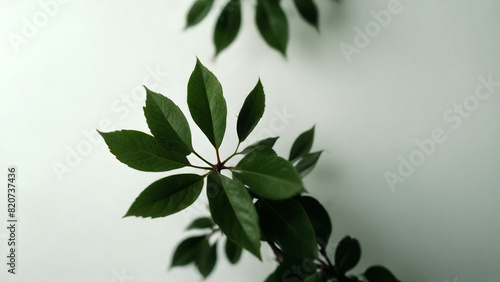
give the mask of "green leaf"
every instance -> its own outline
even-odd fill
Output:
[[[215,225],[214,224],[213,220],[209,217],[202,217],[194,220],[187,228],[187,230],[196,229],[202,229],[211,228]]]
[[[272,273],[266,278],[264,282],[282,282],[275,276],[277,276],[275,272]]]
[[[241,5],[240,0],[230,0],[226,6],[223,9],[217,21],[214,32],[214,42],[216,49],[216,56],[223,50],[231,44],[235,39],[239,31],[241,24]]]
[[[313,25],[318,31],[318,11],[316,6],[313,0],[294,0],[295,5],[300,14],[303,18],[305,20],[310,24]]]
[[[370,266],[364,273],[365,278],[370,282],[400,282],[389,270],[382,266]]]
[[[313,142],[314,138],[314,131],[315,127],[313,126],[311,129],[306,131],[299,135],[297,139],[294,142],[291,149],[289,158],[290,162],[293,162],[299,158],[304,156],[309,153],[312,147]]]
[[[303,282],[321,282],[322,280],[322,278],[321,273],[317,272],[305,278]]]
[[[218,149],[222,142],[225,132],[227,111],[226,102],[223,96],[222,87],[217,79],[213,74],[197,60],[195,68],[191,75],[188,84],[188,104],[191,115],[194,121],[207,137],[214,147]]]
[[[257,148],[267,148],[272,149],[274,145],[279,137],[269,137],[271,138],[264,139],[257,142],[251,145],[250,145],[243,150],[242,149],[241,154],[247,154]]]
[[[216,243],[210,247],[208,240],[205,240],[202,246],[199,250],[199,252],[195,262],[198,269],[200,273],[205,278],[211,274],[215,266],[217,259],[217,248],[216,250],[217,243]]]
[[[195,261],[199,251],[202,246],[206,240],[205,235],[203,236],[191,237],[186,239],[179,244],[174,253],[171,265],[171,267],[179,266],[183,266]]]
[[[285,254],[298,257],[317,257],[317,249],[316,236],[312,225],[305,211],[297,201],[291,199],[280,201],[272,201],[261,199],[256,202],[257,210],[259,214],[261,229],[267,239],[277,243]]]
[[[171,170],[183,167],[189,164],[187,158],[183,155],[176,152],[164,150],[162,147],[154,137],[139,131],[131,130],[123,130],[105,133],[98,131],[101,136],[103,137],[111,152],[118,160],[132,168],[143,171],[158,172]]]
[[[275,154],[271,149],[255,149],[247,155],[237,164],[236,168],[232,171],[234,176],[251,188],[253,192],[262,197],[268,199],[287,199],[299,193],[304,189],[301,177],[291,163]]]
[[[265,281],[266,282],[299,281],[304,281],[303,279],[308,275],[315,273],[318,267],[311,259],[307,258],[300,258],[291,256],[284,254],[283,256],[283,260],[274,271],[274,272],[269,275]]]
[[[203,185],[203,177],[195,174],[180,174],[166,177],[156,181],[146,188],[136,199],[124,217],[130,216],[145,217],[149,217],[154,218],[167,216],[182,210],[189,206],[197,199],[201,192]]]
[[[359,261],[361,256],[361,249],[359,243],[356,239],[349,237],[351,236],[345,236],[339,243],[336,250],[335,255],[335,263],[337,268],[339,272],[343,274],[355,267]]]
[[[208,175],[207,190],[207,194],[209,202],[210,211],[215,222],[226,236],[235,243],[249,251],[260,259],[260,236],[259,219],[255,207],[249,194],[241,182],[216,173],[212,173]]]
[[[280,0],[258,0],[256,10],[256,22],[259,32],[267,43],[273,48],[277,50],[286,56],[286,52],[289,34],[288,29],[288,24],[286,16],[280,5]]]
[[[203,20],[209,12],[213,5],[214,0],[197,0],[192,6],[189,11],[187,17],[186,28],[193,26],[197,24]]]
[[[187,155],[192,153],[191,134],[188,122],[186,118],[178,106],[173,103],[170,99],[158,93],[151,91],[145,87],[147,94],[146,105],[144,108],[144,113],[149,127],[153,135],[163,147],[166,151],[176,151],[182,154]]]
[[[306,212],[315,232],[317,239],[318,244],[322,249],[326,249],[327,244],[329,240],[332,230],[332,226],[330,218],[326,210],[319,201],[311,197],[307,196],[303,196],[295,198],[299,202]]]
[[[302,178],[306,176],[313,170],[317,163],[322,152],[323,151],[321,151],[317,152],[309,153],[302,157],[302,159],[297,163],[296,168],[298,172],[299,172]]]
[[[237,130],[239,141],[240,143],[244,141],[253,130],[263,115],[265,107],[265,99],[264,90],[260,80],[260,78],[256,85],[246,98],[242,107],[239,113],[237,123]]]
[[[303,281],[304,277],[311,274],[315,273],[319,267],[309,258],[299,258],[291,256],[284,254],[282,262],[278,266],[272,274],[267,278],[266,282],[271,282],[294,281]]]
[[[230,263],[235,264],[238,262],[241,257],[242,253],[242,248],[233,242],[229,239],[226,240],[225,248],[225,252],[227,257],[230,262]]]

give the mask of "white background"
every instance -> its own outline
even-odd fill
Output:
[[[197,27],[184,31],[185,16],[192,1],[67,1],[43,21],[44,10],[37,1],[0,0],[0,170],[0,182],[6,183],[8,165],[18,167],[18,275],[7,274],[6,191],[0,193],[0,281],[202,281],[201,276],[192,268],[177,268],[167,271],[175,247],[185,236],[184,229],[193,218],[206,213],[205,196],[187,211],[163,219],[121,218],[135,198],[151,182],[170,173],[146,173],[133,170],[118,162],[95,134],[95,129],[105,129],[101,123],[109,123],[109,130],[127,129],[148,130],[142,112],[144,93],[135,91],[144,84],[174,100],[187,114],[186,85],[197,56],[221,80],[228,105],[228,127],[221,154],[229,155],[234,148],[236,116],[245,97],[260,77],[266,92],[266,113],[251,138],[265,136],[270,130],[281,137],[276,146],[278,153],[287,156],[294,137],[316,124],[315,150],[325,150],[315,170],[305,181],[309,191],[327,207],[333,222],[332,247],[347,233],[360,240],[363,256],[354,273],[360,273],[371,264],[383,264],[404,281],[500,281],[500,224],[498,220],[500,195],[500,126],[500,87],[480,103],[456,129],[442,118],[445,112],[474,93],[480,75],[500,82],[500,42],[498,34],[499,1],[401,1],[401,9],[349,62],[340,47],[342,42],[355,46],[356,27],[362,29],[374,19],[372,13],[387,9],[387,1],[317,1],[321,9],[320,34],[301,20],[290,1],[282,1],[290,20],[290,42],[286,59],[263,43],[253,22],[253,1],[244,1],[244,23],[235,43],[215,60],[212,33],[216,17],[224,1],[216,1],[216,9]],[[217,268],[207,281],[262,281],[275,267],[269,248],[263,247],[264,263],[245,253],[238,266],[230,266],[220,253]],[[406,159],[419,148],[413,141],[428,139],[438,127],[448,136],[403,183],[397,183],[392,191],[383,175],[387,170],[397,174],[400,155]],[[206,138],[196,128],[193,132],[194,148],[211,160],[215,159]],[[285,123],[277,122],[277,112],[285,111],[295,117]],[[71,169],[58,177],[53,168],[59,164]],[[144,81],[157,68],[168,74]],[[84,153],[80,160],[69,153],[79,148]],[[39,21],[34,30],[27,31],[27,22]],[[12,44],[15,35],[26,38],[22,43]]]

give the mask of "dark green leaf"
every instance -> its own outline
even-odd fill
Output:
[[[314,125],[310,130],[306,131],[299,135],[297,139],[294,142],[292,146],[289,158],[290,161],[293,162],[299,158],[304,156],[309,153],[312,147],[313,142],[314,138],[314,127],[315,129]]]
[[[182,154],[187,155],[191,153],[192,149],[191,138],[191,134],[188,122],[179,107],[166,97],[158,93],[153,92],[145,87],[147,92],[146,107],[144,107],[144,113],[149,127],[153,135],[163,147],[166,151],[176,151]]]
[[[239,31],[241,23],[241,5],[240,0],[230,0],[224,8],[221,13],[217,21],[214,32],[214,41],[216,49],[216,55],[217,55],[232,43],[236,37]]]
[[[249,251],[260,259],[260,236],[259,219],[255,207],[249,194],[241,182],[216,173],[211,173],[208,178],[207,189],[207,194],[211,213],[215,222],[226,236],[235,243]]]
[[[317,272],[309,276],[304,279],[304,282],[321,282],[322,280],[321,273]]]
[[[287,199],[299,193],[304,189],[301,177],[291,163],[275,154],[273,150],[267,149],[263,150],[257,149],[251,152],[240,161],[233,172],[234,176],[251,188],[253,192],[262,197],[268,199]]]
[[[318,161],[322,151],[318,151],[320,152],[316,152],[310,153],[306,155],[297,163],[296,168],[299,173],[300,173],[301,177],[304,177],[308,175],[316,165],[317,161]]]
[[[257,142],[251,145],[250,145],[243,150],[242,149],[241,154],[247,154],[251,152],[253,150],[257,148],[263,148],[261,147],[272,149],[275,143],[279,137],[269,137],[271,138],[264,139]]]
[[[221,85],[215,76],[197,60],[195,68],[188,82],[188,104],[191,115],[194,121],[207,137],[214,146],[214,147],[219,148],[224,136],[226,125],[226,119],[227,113],[226,102],[223,96]]]
[[[359,261],[361,256],[361,249],[359,243],[356,239],[349,237],[351,236],[345,236],[339,243],[336,250],[335,255],[335,263],[337,268],[340,273],[345,273],[355,267]]]
[[[317,249],[316,236],[312,225],[305,211],[297,201],[291,199],[282,201],[272,201],[260,199],[256,204],[257,210],[259,214],[261,229],[267,239],[277,243],[280,247],[282,251],[286,254],[298,257],[317,257]]]
[[[209,12],[211,8],[213,5],[214,0],[197,0],[192,6],[189,11],[187,17],[186,28],[190,27],[197,24],[203,20]]]
[[[241,257],[242,253],[242,248],[233,242],[229,239],[226,240],[225,248],[225,252],[227,257],[230,262],[230,263],[235,264],[238,262]]]
[[[205,236],[199,236],[195,237],[191,237],[186,239],[178,245],[174,253],[171,265],[171,267],[179,266],[183,266],[195,261],[196,258],[199,251],[206,240]]]
[[[264,282],[280,282],[282,281],[278,280],[276,276],[277,276],[275,272],[272,273],[266,278]]]
[[[364,275],[366,279],[370,282],[398,282],[401,281],[397,279],[389,270],[382,266],[371,266],[365,271]]]
[[[264,90],[260,80],[260,78],[256,85],[246,98],[242,107],[239,113],[237,123],[237,130],[239,141],[240,143],[244,141],[253,130],[261,118],[264,112],[265,106],[265,99]]]
[[[327,244],[329,240],[332,230],[331,220],[328,213],[318,200],[308,196],[303,196],[295,198],[302,206],[306,212],[315,231],[317,237],[317,241],[321,248],[326,249]]]
[[[285,254],[283,262],[281,262],[272,274],[267,278],[266,282],[270,282],[295,281],[299,282],[303,280],[306,275],[312,274],[317,271],[318,267],[310,258],[299,258],[291,256]]]
[[[189,225],[187,229],[189,230],[194,229],[199,229],[212,228],[214,225],[214,223],[212,219],[208,217],[202,217],[196,219]]]
[[[317,29],[318,29],[318,11],[316,6],[313,0],[294,0],[295,5],[300,14],[308,23],[312,25]]]
[[[286,16],[281,7],[279,0],[258,0],[256,10],[256,22],[259,32],[267,43],[273,48],[281,52],[285,57],[288,41],[289,34],[288,31],[288,24]]]
[[[144,190],[136,199],[124,217],[130,216],[147,217],[155,218],[160,217],[164,217],[180,211],[189,206],[196,200],[201,192],[203,185],[203,177],[195,174],[180,174],[163,178],[153,183]]]
[[[217,259],[217,254],[216,243],[210,247],[208,241],[209,240],[205,240],[201,248],[200,248],[195,262],[197,267],[199,271],[205,279],[211,272],[212,272],[215,266]]]
[[[143,171],[157,172],[166,171],[183,167],[189,164],[187,158],[183,155],[176,152],[164,150],[162,147],[154,137],[139,131],[131,130],[123,130],[105,133],[97,131],[103,137],[111,152],[118,160],[132,168]]]

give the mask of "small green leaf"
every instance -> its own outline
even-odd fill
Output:
[[[123,130],[119,131],[109,132],[106,133],[97,131],[103,137],[111,152],[118,160],[132,168],[143,171],[157,172],[166,171],[183,167],[189,164],[187,158],[183,155],[176,152],[164,150],[162,147],[154,137],[139,131],[131,130]]]
[[[200,273],[205,278],[211,274],[215,266],[217,259],[217,248],[216,250],[217,243],[216,243],[210,247],[208,240],[205,240],[201,247],[200,249],[199,247],[199,252],[195,261],[197,267]]]
[[[191,7],[188,13],[187,17],[186,28],[193,26],[197,24],[203,20],[209,12],[213,5],[214,0],[197,0]]]
[[[317,272],[307,277],[302,281],[304,282],[320,282],[322,281],[322,277],[320,272]]]
[[[243,150],[242,149],[241,154],[247,154],[257,148],[267,148],[272,149],[274,145],[279,137],[269,137],[271,138],[264,139],[257,142],[251,145],[250,145]]]
[[[312,225],[305,211],[297,201],[291,199],[280,201],[272,201],[261,199],[256,202],[256,207],[259,214],[261,229],[267,239],[277,243],[285,254],[297,257],[317,257],[317,249],[316,236]]]
[[[321,248],[326,249],[327,244],[329,240],[332,230],[332,226],[330,218],[326,210],[319,201],[311,197],[307,196],[300,196],[295,199],[299,202],[306,212],[315,231],[317,237],[317,241]]]
[[[318,151],[320,152],[315,152],[307,154],[304,156],[302,158],[297,164],[296,167],[297,170],[300,174],[302,178],[306,176],[313,170],[317,163],[322,152],[323,151]]]
[[[263,115],[265,107],[265,99],[264,90],[260,80],[260,78],[256,85],[246,98],[242,107],[239,113],[237,123],[237,130],[239,141],[240,143],[244,141],[253,130]]]
[[[356,239],[349,237],[351,236],[345,236],[339,243],[336,250],[335,255],[335,263],[337,268],[339,272],[343,274],[355,267],[359,261],[361,256],[361,249],[359,243]]]
[[[212,228],[214,225],[214,223],[212,219],[208,217],[202,217],[194,220],[187,228],[187,230],[196,229],[201,229]]]
[[[174,253],[171,265],[171,267],[182,266],[186,265],[195,261],[199,251],[205,241],[206,242],[205,234],[204,236],[191,237],[186,239],[179,244]]]
[[[212,173],[208,175],[207,190],[207,194],[209,202],[210,211],[215,222],[226,236],[235,243],[249,251],[260,259],[260,234],[259,219],[255,207],[249,194],[246,190],[242,183],[237,180],[229,178],[223,175],[216,173]]]
[[[277,50],[286,56],[286,52],[289,34],[288,29],[288,24],[286,16],[280,5],[280,0],[258,0],[256,10],[256,22],[259,32],[267,43],[273,48]]]
[[[229,239],[226,240],[225,248],[225,252],[227,257],[230,262],[230,263],[235,264],[238,262],[241,257],[242,253],[242,248],[233,242]]]
[[[303,18],[305,20],[310,24],[314,26],[317,30],[318,28],[318,11],[316,6],[313,0],[294,0],[295,5],[300,14]]]
[[[382,266],[370,266],[364,273],[365,278],[370,282],[400,282],[389,270]]]
[[[227,112],[226,102],[223,96],[222,87],[216,77],[205,67],[197,60],[195,68],[191,75],[188,84],[188,104],[191,115],[194,121],[207,137],[214,147],[218,149],[222,141],[225,133]]]
[[[196,200],[201,192],[203,185],[203,177],[195,174],[180,174],[166,177],[156,181],[146,188],[136,199],[124,217],[130,216],[158,218],[159,217],[164,217],[180,211],[189,206]]]
[[[214,42],[216,49],[216,56],[223,50],[229,46],[235,39],[239,31],[241,24],[241,5],[240,0],[230,0],[227,4],[223,9],[217,21],[214,32]]]
[[[252,151],[241,160],[233,171],[233,175],[245,184],[251,188],[253,192],[262,197],[268,199],[287,199],[299,193],[304,189],[301,177],[291,163],[275,154],[271,149],[257,149]]]
[[[314,138],[314,131],[315,127],[313,126],[310,130],[306,131],[299,135],[297,139],[294,142],[291,149],[289,158],[290,162],[293,162],[299,158],[304,156],[309,153],[312,147],[313,142]]]
[[[153,135],[163,147],[166,151],[176,151],[182,154],[187,155],[192,153],[191,134],[188,122],[184,115],[178,106],[173,103],[170,99],[158,93],[152,91],[145,87],[147,94],[146,105],[144,108],[144,113],[149,127]]]

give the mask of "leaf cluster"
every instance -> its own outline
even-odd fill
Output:
[[[224,251],[229,261],[234,264],[238,262],[244,249],[261,260],[261,244],[267,244],[275,254],[279,265],[266,281],[362,281],[355,277],[346,275],[359,261],[361,253],[359,243],[354,238],[346,237],[338,244],[333,264],[326,252],[332,231],[331,220],[326,210],[319,201],[308,195],[302,180],[314,167],[320,158],[321,151],[311,152],[314,138],[314,127],[300,134],[294,142],[287,159],[278,156],[272,148],[279,137],[267,138],[240,150],[240,146],[256,127],[265,110],[265,93],[260,79],[247,96],[238,115],[237,126],[238,144],[234,152],[224,159],[219,155],[226,129],[227,109],[222,87],[213,74],[198,59],[187,86],[187,102],[192,119],[214,147],[216,162],[208,161],[194,150],[188,121],[178,106],[170,99],[146,88],[147,95],[144,112],[151,134],[130,130],[99,132],[116,158],[132,168],[143,171],[160,172],[189,167],[201,169],[203,174],[181,173],[162,178],[149,185],[135,200],[125,215],[152,218],[164,217],[178,212],[188,207],[197,200],[205,186],[211,216],[198,218],[188,226],[188,230],[197,230],[197,234],[187,238],[179,244],[173,255],[171,267],[194,264],[204,278],[211,274],[216,264],[218,242],[225,238]],[[387,281],[399,281],[384,267],[376,266],[368,269],[363,276],[369,282]],[[192,154],[204,165],[194,164],[186,157]],[[228,165],[237,154],[243,157],[235,165]]]
[[[280,0],[256,0],[255,9],[255,23],[260,34],[268,45],[285,56],[289,39],[289,28],[287,16],[282,7]],[[223,7],[218,16],[215,26],[213,36],[213,40],[215,47],[216,56],[230,45],[236,38],[241,28],[242,16],[242,0],[228,0]],[[188,12],[186,19],[186,28],[194,26],[201,22],[218,3],[214,0],[196,0],[193,4]],[[295,6],[302,19],[319,31],[319,14],[317,6],[313,0],[293,0]]]

